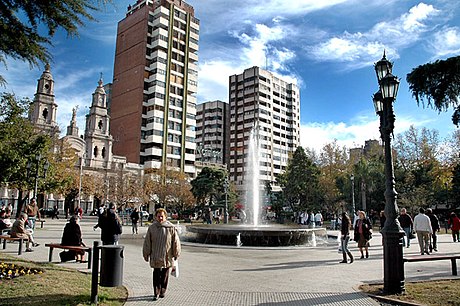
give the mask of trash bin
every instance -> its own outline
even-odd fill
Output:
[[[123,267],[124,259],[123,254],[124,246],[118,245],[105,245],[100,247],[101,253],[101,258],[100,281],[100,286],[107,287],[113,287],[122,286],[123,278]]]

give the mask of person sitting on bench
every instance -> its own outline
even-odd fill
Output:
[[[34,251],[30,248],[30,243],[32,243],[32,246],[35,247],[39,246],[39,244],[34,242],[34,239],[32,234],[25,227],[25,223],[27,222],[27,218],[28,218],[26,213],[21,213],[19,219],[16,220],[13,224],[11,229],[10,236],[13,238],[19,238],[28,239],[26,243],[26,252],[30,252]]]
[[[82,240],[81,229],[79,223],[79,217],[72,216],[69,221],[65,226],[63,234],[61,241],[61,245],[68,246],[86,246]],[[79,262],[85,262],[84,260],[85,250],[69,250],[66,258],[73,258]]]

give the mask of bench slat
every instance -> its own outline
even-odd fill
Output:
[[[446,260],[450,260],[451,262],[452,271],[452,275],[456,276],[457,274],[457,264],[455,260],[460,259],[460,255],[434,255],[430,256],[430,255],[425,256],[423,255],[418,255],[420,256],[412,257],[405,257],[403,258],[403,262],[420,262],[429,261]]]
[[[91,269],[92,255],[92,249],[91,247],[79,246],[68,246],[62,245],[58,243],[49,243],[44,245],[46,246],[44,247],[48,247],[50,248],[49,255],[49,262],[52,262],[53,250],[55,248],[65,249],[69,250],[73,250],[77,251],[78,250],[82,250],[88,253],[88,269]]]

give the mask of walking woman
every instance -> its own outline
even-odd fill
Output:
[[[348,244],[350,237],[351,220],[346,212],[343,212],[342,215],[341,236],[341,247],[343,258],[343,260],[339,263],[347,263],[347,254],[350,258],[350,263],[353,263],[354,259],[351,253],[348,249]]]
[[[358,215],[359,217],[355,225],[354,232],[354,241],[358,242],[358,247],[360,251],[362,260],[364,257],[363,248],[365,251],[365,258],[369,258],[368,246],[369,248],[369,241],[372,237],[372,233],[371,231],[372,227],[371,222],[367,219],[364,211],[359,211]]]
[[[174,262],[180,256],[181,246],[177,230],[171,222],[167,221],[166,210],[162,208],[158,208],[155,213],[155,220],[149,227],[143,245],[143,254],[144,260],[150,263],[151,268],[153,268],[153,275],[154,301],[159,298],[157,297],[164,298],[168,284],[168,281],[170,268],[175,269]]]

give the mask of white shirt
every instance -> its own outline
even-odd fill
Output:
[[[430,220],[428,216],[422,213],[420,213],[416,215],[413,221],[413,225],[414,229],[416,232],[421,231],[432,233],[431,221]]]

